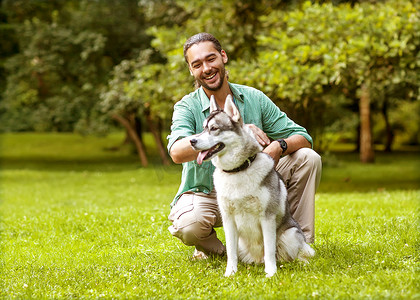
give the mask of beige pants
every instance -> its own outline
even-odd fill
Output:
[[[186,245],[193,246],[207,254],[224,254],[225,248],[213,228],[222,226],[222,219],[217,205],[216,194],[213,192],[209,195],[202,193],[187,192],[182,195],[170,212],[169,219],[173,224],[168,228],[172,235],[176,236]],[[286,185],[288,192],[288,199],[292,215],[300,225],[306,237],[307,242],[314,243],[315,193],[320,181],[321,175],[322,165],[320,156],[314,151],[308,148],[303,148],[280,159],[276,169],[282,177]]]

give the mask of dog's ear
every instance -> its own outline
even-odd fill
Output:
[[[210,113],[214,111],[218,110],[218,106],[215,99],[214,95],[211,95],[210,100]]]
[[[228,95],[225,102],[224,111],[231,117],[233,121],[238,122],[242,122],[242,119],[240,113],[235,104],[231,95]]]

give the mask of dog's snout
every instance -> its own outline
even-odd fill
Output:
[[[197,139],[191,139],[190,142],[190,143],[193,147],[197,142]]]

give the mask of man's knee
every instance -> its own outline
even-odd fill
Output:
[[[296,156],[296,159],[302,161],[304,164],[313,169],[321,169],[322,165],[321,156],[316,152],[312,149],[308,148],[301,148],[294,153],[292,154]]]
[[[182,240],[185,245],[191,246],[196,245],[199,240],[204,239],[210,235],[213,231],[213,227],[211,223],[208,218],[206,219],[202,214],[198,214],[196,211],[192,210],[181,215],[175,220],[173,221],[173,225],[169,229],[173,235],[177,237]]]
[[[184,227],[177,229],[175,235],[173,232],[173,236],[174,235],[181,239],[183,243],[189,246],[193,246],[197,245],[198,241],[207,237],[212,233],[213,229],[214,228],[208,227],[210,228],[203,227],[199,222],[195,222]]]

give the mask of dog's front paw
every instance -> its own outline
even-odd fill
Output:
[[[236,266],[232,266],[228,265],[226,269],[226,271],[224,275],[226,277],[228,277],[233,275],[237,272],[237,268]]]
[[[276,272],[277,271],[277,267],[276,265],[272,266],[268,266],[266,265],[265,267],[266,277],[269,278],[273,276]]]

